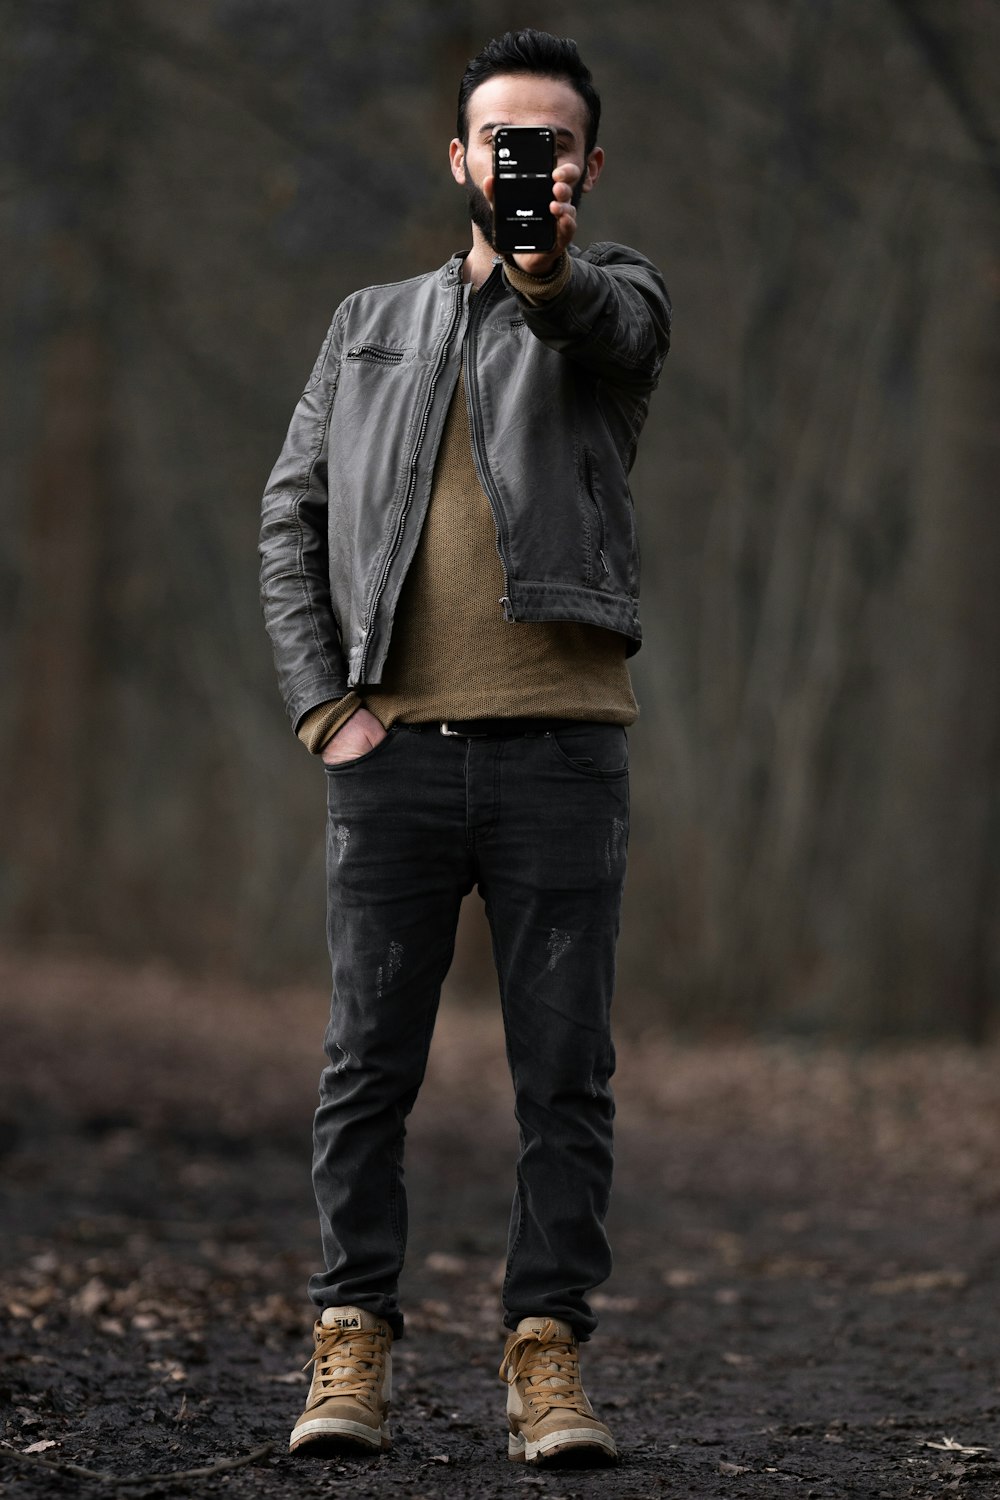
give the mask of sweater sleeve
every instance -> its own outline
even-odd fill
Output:
[[[363,700],[357,692],[351,691],[343,697],[320,704],[302,719],[298,727],[297,736],[311,753],[319,754],[328,742],[362,704]]]
[[[571,271],[571,263],[568,255],[564,252],[551,273],[543,278],[533,276],[521,270],[509,260],[504,262],[504,275],[509,285],[534,306],[541,305],[559,295],[569,282]]]

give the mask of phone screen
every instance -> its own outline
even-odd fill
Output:
[[[554,133],[548,127],[499,127],[494,134],[494,236],[496,250],[509,253],[550,251],[554,246],[556,222],[549,209],[552,200],[555,147]]]

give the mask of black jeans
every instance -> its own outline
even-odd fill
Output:
[[[491,925],[520,1141],[502,1306],[507,1327],[533,1314],[565,1319],[585,1339],[597,1324],[585,1294],[610,1273],[611,1258],[604,1225],[613,1174],[610,1012],[628,833],[627,741],[621,727],[569,723],[552,731],[500,738],[453,738],[400,726],[360,759],[328,768],[328,933],[333,975],[333,999],[314,1135],[313,1175],[327,1269],[309,1282],[317,1306],[356,1304],[385,1317],[398,1338],[404,1329],[397,1292],[408,1223],[402,1173],[404,1123],[422,1083],[441,986],[451,961],[461,899],[477,883]]]

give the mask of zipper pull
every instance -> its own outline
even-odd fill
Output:
[[[504,618],[507,623],[514,623],[514,615],[510,597],[504,596],[499,601],[503,612]]]
[[[598,555],[605,574],[606,576],[610,576],[610,570],[603,550],[599,550]]]

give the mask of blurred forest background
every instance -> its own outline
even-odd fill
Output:
[[[621,0],[617,3],[299,0],[2,0],[0,54],[3,99],[0,615],[0,736],[6,853],[0,878],[0,936],[18,950],[83,951],[254,980],[323,983],[323,777],[291,734],[278,699],[256,596],[258,500],[335,305],[354,288],[436,267],[469,236],[445,157],[461,70],[489,36],[525,23],[576,37],[604,95],[607,171],[582,211],[580,241],[610,237],[637,246],[662,266],[675,303],[674,345],[633,475],[643,546],[645,647],[633,664],[642,717],[632,736],[634,821],[619,1006],[623,1019],[863,1036],[948,1032],[979,1040],[996,1030],[1000,980],[1000,8],[991,0]],[[480,926],[468,924],[458,979],[476,991],[487,966]]]

